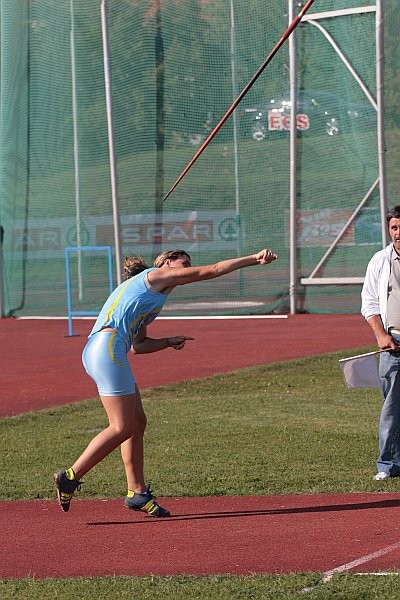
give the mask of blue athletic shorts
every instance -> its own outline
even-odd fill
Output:
[[[133,394],[136,388],[136,384],[127,356],[126,344],[119,334],[109,331],[99,331],[90,337],[82,353],[82,361],[86,371],[90,377],[94,380],[97,386],[99,394],[105,396],[120,396]]]

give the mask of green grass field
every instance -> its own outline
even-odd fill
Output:
[[[342,379],[338,359],[359,352],[355,350],[242,370],[199,380],[144,390],[143,398],[149,422],[145,443],[153,455],[145,470],[159,496],[252,495],[398,490],[398,481],[376,482],[372,481],[377,451],[377,427],[380,407],[379,390],[347,390]],[[375,576],[337,575],[329,582],[317,586],[305,594],[301,590],[318,582],[322,576],[318,572],[282,576],[262,575],[243,577],[224,576],[196,577],[106,578],[67,580],[24,580],[0,582],[1,599],[50,598],[155,598],[172,599],[181,598],[240,599],[257,598],[290,599],[294,598],[395,599],[400,598],[400,580],[396,576]],[[1,500],[54,498],[52,475],[54,469],[67,467],[98,430],[105,426],[105,418],[98,399],[86,401],[0,420],[0,466],[2,475]],[[122,497],[125,493],[125,481],[119,453],[115,452],[86,476],[82,498]]]

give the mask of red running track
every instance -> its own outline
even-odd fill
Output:
[[[270,363],[374,344],[374,338],[368,325],[360,315],[295,315],[285,318],[200,320],[196,319],[180,320],[158,319],[148,329],[150,336],[159,337],[183,334],[197,338],[178,353],[172,349],[148,355],[131,355],[131,361],[139,386],[143,388],[226,372],[239,368]],[[81,365],[81,353],[92,324],[89,320],[74,320],[74,332],[81,334],[77,337],[65,337],[68,333],[67,320],[0,319],[1,377],[0,416],[14,415],[23,412],[69,403],[97,396],[97,390]]]
[[[354,493],[337,495],[288,496],[173,498],[162,500],[163,505],[176,515],[167,519],[152,519],[124,508],[121,500],[74,500],[68,513],[62,513],[56,502],[46,501],[20,502],[0,502],[0,524],[2,535],[0,578],[50,578],[115,575],[134,576],[188,574],[193,575],[310,572],[328,573],[333,571],[375,572],[379,570],[398,569],[400,564],[400,533],[397,525],[400,502],[399,493]]]
[[[393,493],[346,494],[242,497],[168,498],[161,502],[174,514],[170,519],[156,520],[125,510],[121,500],[74,500],[70,512],[64,515],[55,501],[0,502],[0,528],[2,535],[0,578],[33,578],[113,575],[238,574],[304,572],[314,571],[325,573],[348,571],[367,572],[400,568],[400,531],[397,523],[400,495]],[[145,387],[210,375],[235,369],[374,344],[372,333],[362,317],[355,315],[294,315],[285,319],[157,320],[148,331],[155,337],[184,334],[197,338],[176,355],[172,349],[152,355],[131,356],[140,387]],[[64,337],[67,333],[67,321],[2,319],[0,323],[1,365],[2,380],[1,384],[0,415],[11,415],[26,411],[73,402],[96,395],[95,387],[82,368],[80,357],[90,326],[89,321],[76,321],[74,327],[81,337]],[[73,552],[59,553],[61,535],[63,548],[73,548]],[[140,552],[131,554],[132,540]]]

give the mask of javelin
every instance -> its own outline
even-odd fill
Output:
[[[164,198],[164,203],[185,175],[220,129],[255,82],[275,55],[283,44],[289,37],[301,20],[304,15],[313,4],[314,0],[308,0],[306,4],[285,31],[279,41],[251,79],[216,126],[205,140],[194,156],[182,172],[178,178]]]

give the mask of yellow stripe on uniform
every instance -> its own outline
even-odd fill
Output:
[[[123,368],[127,368],[127,366],[121,363],[115,358],[113,350],[113,345],[115,337],[117,334],[116,333],[112,333],[108,344],[108,351],[111,358],[114,363]]]
[[[146,313],[143,313],[136,318],[130,325],[128,331],[128,333],[126,343],[128,344],[131,333],[132,330],[139,321],[150,315],[155,313],[157,314],[161,312],[162,307],[155,309]]]
[[[130,282],[129,278],[126,283],[123,286],[120,291],[110,308],[107,314],[107,320],[106,318],[105,324],[109,322],[115,309],[119,302],[121,297],[125,291],[125,290],[127,286]]]

